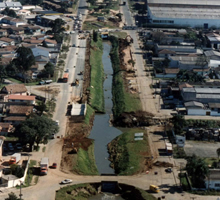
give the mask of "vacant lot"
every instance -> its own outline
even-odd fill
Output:
[[[211,158],[217,157],[216,149],[220,148],[220,143],[216,142],[206,142],[190,141],[186,141],[186,143],[185,148],[184,148],[187,155],[188,156],[192,156],[190,155],[194,154],[200,157],[213,157]]]

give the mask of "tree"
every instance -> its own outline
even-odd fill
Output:
[[[57,43],[62,43],[63,39],[63,35],[61,34],[54,34],[54,39],[55,39]]]
[[[6,72],[6,67],[2,65],[0,65],[0,83],[1,85],[4,81],[4,77],[5,77],[7,73]]]
[[[10,9],[7,7],[1,12],[1,13],[5,15],[9,15],[7,16],[15,18],[17,17],[17,15],[14,10]]]
[[[48,110],[47,109],[47,108],[46,104],[42,101],[39,101],[38,104],[37,110],[41,113],[39,114],[42,115],[44,111]]]
[[[97,42],[98,40],[98,32],[94,30],[93,31],[93,38],[94,42]]]
[[[14,164],[10,166],[10,168],[12,172],[12,174],[19,178],[23,177],[24,175],[24,169],[19,166],[15,164]]]
[[[28,119],[19,125],[18,126],[16,129],[16,133],[15,133],[20,140],[25,143],[29,143],[31,147],[36,143],[38,148],[40,143],[46,144],[48,141],[48,140],[53,133],[57,133],[59,130],[59,128],[53,120],[45,116],[41,116],[35,115],[34,116]]]
[[[24,46],[20,47],[19,47],[16,52],[17,54],[17,59],[16,57],[13,61],[14,64],[17,68],[19,72],[23,75],[25,82],[26,84],[26,79],[25,72],[27,72],[30,68],[31,66],[35,64],[35,58],[33,54],[31,49],[30,48],[22,47]]]
[[[8,194],[9,197],[4,200],[23,200],[18,197],[12,192]]]
[[[174,127],[172,128],[174,128],[174,132],[177,134],[180,134],[181,133],[183,128],[186,124],[186,122],[183,116],[181,115],[175,115],[174,117],[173,115],[172,122]]]
[[[13,62],[9,62],[11,63],[7,65],[5,69],[7,74],[7,75],[11,76],[15,76],[18,72],[18,70]]]
[[[207,175],[208,175],[209,171],[208,167],[204,160],[204,159],[201,158],[196,156],[196,155],[191,156],[193,157],[188,157],[187,160],[186,169],[188,173],[188,174],[191,178],[192,183],[194,187],[204,187],[204,180]]]
[[[116,15],[119,19],[119,21],[122,21],[122,15],[124,14],[120,13],[117,13]]]
[[[44,67],[44,70],[43,74],[44,72],[47,77],[48,75],[48,78],[52,77],[54,73],[55,66],[50,62],[48,62]]]
[[[52,24],[52,32],[55,33],[60,33],[64,31],[65,31],[65,28],[64,30],[63,25],[65,25],[65,21],[63,21],[63,20],[59,18],[55,20]]]
[[[218,156],[218,160],[219,160],[220,154],[220,149],[219,147],[216,151],[216,152]]]

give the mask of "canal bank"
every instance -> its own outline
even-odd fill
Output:
[[[91,132],[89,138],[94,139],[94,152],[96,163],[99,173],[100,174],[114,174],[114,170],[110,166],[110,162],[108,159],[109,155],[107,149],[107,144],[111,142],[114,138],[121,134],[120,130],[110,125],[110,117],[112,114],[112,109],[113,105],[112,98],[112,78],[113,71],[111,61],[109,55],[111,49],[111,45],[109,43],[105,42],[103,44],[103,49],[102,62],[103,62],[105,78],[103,86],[104,90],[104,92],[105,114],[96,114],[95,117],[93,127]]]

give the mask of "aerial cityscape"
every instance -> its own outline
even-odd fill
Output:
[[[216,200],[220,199],[220,13],[220,0],[196,0],[192,1],[164,0],[86,0],[7,0],[0,3],[0,200],[163,200]]]

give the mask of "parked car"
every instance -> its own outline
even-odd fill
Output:
[[[52,134],[51,135],[50,139],[55,139],[55,134],[54,133]]]
[[[21,143],[16,143],[16,145],[15,145],[17,150],[22,150],[22,146]]]
[[[69,69],[68,68],[64,71],[67,73],[69,73]]]
[[[57,167],[57,163],[53,163],[53,166],[52,164],[51,168],[56,169]]]
[[[14,147],[13,147],[12,143],[8,143],[8,147],[9,151],[14,151]]]
[[[67,184],[72,183],[72,180],[70,179],[66,179],[62,181],[61,180],[60,184]]]
[[[170,168],[165,169],[165,172],[170,173],[172,173],[172,168],[168,167]]]

